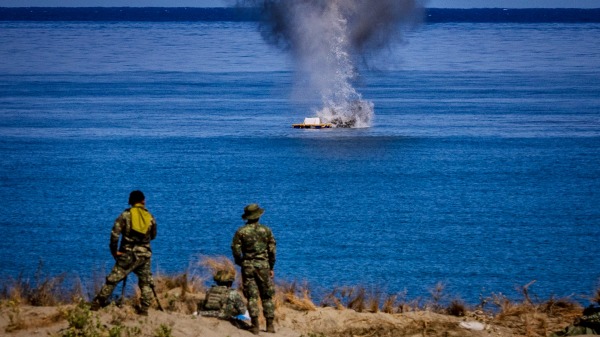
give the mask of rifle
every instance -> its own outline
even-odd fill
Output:
[[[159,310],[164,312],[164,311],[161,305],[156,292],[155,287],[153,281],[150,286],[152,290],[157,303],[158,308]]]

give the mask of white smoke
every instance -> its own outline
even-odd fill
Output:
[[[332,123],[337,126],[356,127],[370,127],[374,114],[373,103],[364,101],[351,83],[356,75],[354,66],[350,52],[350,40],[348,34],[347,21],[340,12],[337,1],[331,1],[323,11],[317,11],[307,4],[297,3],[292,10],[296,14],[293,18],[292,26],[297,28],[292,31],[292,40],[297,44],[293,47],[296,52],[294,56],[300,69],[308,78],[309,86],[320,94],[323,108],[315,113],[324,121]]]
[[[374,117],[374,103],[364,100],[353,84],[357,76],[356,60],[367,52],[383,48],[398,35],[400,24],[417,9],[416,0],[256,0],[245,0],[244,3],[262,4],[264,22],[261,26],[263,35],[266,40],[287,49],[292,53],[298,73],[308,84],[309,88],[320,96],[322,107],[315,112],[323,121],[331,123],[337,127],[370,127]]]

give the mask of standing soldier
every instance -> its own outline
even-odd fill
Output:
[[[126,278],[129,273],[134,272],[138,279],[141,292],[141,303],[137,310],[139,315],[148,315],[148,310],[153,298],[153,282],[151,270],[151,257],[152,253],[150,243],[157,235],[157,225],[155,219],[145,207],[145,196],[140,190],[130,192],[129,203],[132,207],[122,212],[116,220],[111,233],[110,244],[110,251],[116,262],[112,270],[106,279],[106,283],[92,301],[91,310],[97,310],[107,305],[108,300],[118,283]],[[122,236],[120,246],[118,249],[120,236]]]
[[[276,249],[276,243],[270,228],[259,223],[260,216],[264,213],[264,209],[260,208],[258,204],[250,204],[245,207],[242,219],[247,220],[246,224],[238,229],[234,236],[231,247],[235,263],[241,267],[244,294],[247,299],[252,324],[251,333],[259,334],[259,314],[258,299],[262,300],[263,311],[267,324],[267,332],[274,333],[275,331],[273,324],[275,307],[273,301],[275,290],[273,280]]]

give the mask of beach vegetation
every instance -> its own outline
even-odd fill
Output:
[[[407,289],[396,293],[387,293],[379,288],[361,285],[337,287],[330,291],[321,291],[320,302],[315,301],[311,287],[306,280],[289,282],[278,280],[275,301],[276,308],[284,320],[291,310],[307,314],[320,310],[319,307],[330,307],[340,311],[350,310],[359,314],[378,313],[397,315],[425,314],[430,315],[447,315],[508,329],[518,335],[530,337],[546,336],[565,327],[581,316],[583,309],[578,297],[540,299],[533,290],[535,281],[516,287],[516,297],[501,293],[481,294],[478,306],[470,306],[458,296],[448,293],[444,283],[438,282],[429,289],[429,296],[409,298]],[[3,330],[8,333],[66,321],[68,326],[57,334],[62,337],[125,337],[141,335],[161,337],[173,336],[172,325],[154,321],[151,328],[142,328],[148,321],[135,321],[137,317],[133,308],[139,302],[140,294],[138,289],[122,303],[121,308],[113,304],[101,310],[102,320],[99,314],[90,310],[88,293],[78,278],[68,279],[65,275],[49,276],[42,272],[40,264],[33,279],[27,279],[22,274],[1,284],[0,291],[0,314],[6,318]],[[236,270],[233,262],[225,257],[201,257],[182,273],[166,274],[157,272],[155,276],[158,297],[168,312],[191,314],[197,310],[207,288],[206,284],[218,270]],[[363,335],[376,336],[399,336],[421,334],[437,336],[436,332],[456,328],[446,321],[433,319],[417,321],[400,327],[381,319],[377,316],[365,316],[366,325],[349,326],[342,331],[316,330],[303,333],[305,337],[334,337]],[[22,310],[26,306],[41,306],[57,308],[55,313],[47,313],[42,317],[32,317]],[[593,303],[600,303],[600,287],[586,299]],[[98,272],[97,278],[103,278]]]
[[[307,282],[299,283],[295,281],[293,282],[281,282],[277,285],[277,289],[275,299],[275,303],[276,307],[287,306],[295,310],[302,311],[315,311],[317,307],[314,303],[311,297],[311,291]]]
[[[163,323],[164,324],[160,324],[156,329],[154,335],[154,337],[173,337],[172,332],[172,327],[168,325]]]
[[[467,306],[463,300],[459,299],[455,299],[450,302],[450,303],[446,309],[446,313],[453,316],[462,317],[466,315],[468,310]]]
[[[54,306],[62,304],[71,303],[75,300],[83,296],[83,288],[79,278],[68,278],[66,273],[53,276],[46,275],[43,270],[43,262],[40,261],[32,281],[21,273],[15,278],[9,278],[4,282],[0,288],[0,299],[17,302],[24,305],[41,306]]]
[[[62,337],[102,337],[103,327],[98,316],[93,314],[88,303],[81,299],[74,307],[68,309],[64,309],[64,315],[68,323],[68,328],[59,335]]]
[[[21,306],[18,300],[10,300],[7,305],[8,309],[7,313],[9,322],[5,329],[5,332],[11,332],[15,331],[20,330],[26,327],[25,321],[21,315]]]

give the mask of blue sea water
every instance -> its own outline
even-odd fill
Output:
[[[343,285],[360,285],[392,293],[406,290],[409,297],[423,296],[438,282],[445,282],[447,291],[471,302],[490,292],[515,294],[515,288],[536,280],[530,291],[542,297],[576,295],[577,300],[592,293],[600,280],[600,255],[598,251],[600,225],[600,23],[439,23],[422,25],[406,33],[404,41],[361,64],[357,90],[375,105],[375,121],[369,129],[295,130],[289,126],[313,114],[315,103],[298,100],[305,88],[295,83],[294,66],[288,54],[264,43],[253,22],[4,22],[0,23],[0,276],[32,275],[41,260],[49,274],[67,272],[87,277],[99,266],[112,267],[107,241],[113,221],[126,206],[129,191],[141,188],[159,225],[159,236],[153,243],[155,272],[180,272],[195,262],[199,255],[230,255],[230,243],[245,205],[255,201],[265,208],[264,223],[272,227],[278,242],[276,277],[280,280],[305,280],[315,287],[327,289]]]

